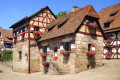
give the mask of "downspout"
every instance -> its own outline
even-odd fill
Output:
[[[29,31],[28,31],[29,43],[29,69],[28,73],[30,74],[30,25],[28,21]]]
[[[29,44],[28,42],[29,46],[29,55],[28,58],[29,56],[28,68],[28,74],[30,74],[30,26],[29,21],[25,20],[26,24],[27,22],[28,28],[28,38]]]

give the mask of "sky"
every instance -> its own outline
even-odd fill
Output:
[[[5,29],[10,29],[9,27],[18,21],[27,16],[29,16],[40,10],[40,9],[45,7],[48,6],[49,6],[49,7],[55,15],[56,14],[59,12],[64,11],[70,11],[70,12],[72,11],[72,7],[75,6],[79,7],[80,8],[81,8],[87,5],[92,4],[96,11],[98,12],[102,9],[107,7],[110,6],[120,3],[120,0],[0,0],[0,26]]]

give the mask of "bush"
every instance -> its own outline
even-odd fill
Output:
[[[3,51],[3,60],[12,60],[12,51]]]

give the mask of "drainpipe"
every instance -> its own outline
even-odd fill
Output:
[[[29,28],[28,34],[29,40],[29,69],[28,73],[30,74],[30,24],[28,22]]]
[[[30,74],[30,26],[29,21],[25,20],[26,22],[27,24],[28,22],[28,35],[29,47],[29,56],[27,57],[29,57],[28,70],[28,74]]]

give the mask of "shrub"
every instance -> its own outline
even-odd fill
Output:
[[[3,51],[3,60],[12,60],[12,51]]]

